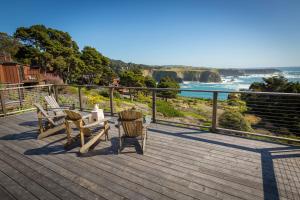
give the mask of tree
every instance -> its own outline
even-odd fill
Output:
[[[144,81],[144,77],[143,76],[139,74],[134,72],[135,71],[123,71],[120,75],[120,83],[122,86],[131,87],[144,87],[145,85]],[[130,98],[132,101],[132,89],[129,89]]]
[[[15,38],[10,36],[6,33],[0,32],[0,56],[1,54],[4,58],[4,60],[10,61],[16,54],[21,46],[21,44],[18,39]]]
[[[173,88],[176,90],[171,90],[159,91],[158,95],[162,97],[167,101],[168,98],[176,98],[176,97],[179,92],[177,89],[180,89],[180,85],[173,79],[169,77],[165,77],[161,79],[157,86],[159,88]]]
[[[150,76],[146,76],[144,81],[147,88],[156,88],[157,85],[155,80]]]
[[[82,84],[83,73],[82,72],[85,67],[86,67],[84,62],[80,59],[81,58],[75,55],[69,56],[71,57],[66,58],[67,68],[62,69],[62,73],[65,78],[66,76],[67,83],[71,82],[72,83],[77,83]]]
[[[286,85],[288,84],[288,79],[282,76],[274,76],[267,78],[263,78],[263,82],[255,82],[251,84],[250,89],[257,91],[270,92],[284,92],[285,90]]]
[[[110,59],[110,67],[119,75],[124,71],[128,70],[136,72],[141,74],[142,76],[142,72],[141,69],[149,68],[149,66],[141,64],[130,63],[126,63],[120,60],[116,60]]]
[[[266,129],[270,130],[272,132],[288,134],[292,134],[299,135],[300,127],[300,120],[299,113],[295,112],[295,111],[300,109],[300,101],[298,96],[277,95],[267,94],[262,95],[256,94],[242,94],[241,99],[245,101],[248,108],[251,112],[262,119],[258,125],[259,126],[263,126],[267,125]],[[267,78],[263,78],[263,82],[256,82],[250,85],[250,89],[255,91],[266,92],[300,93],[300,82],[289,82],[285,77],[281,76],[275,76]]]
[[[115,73],[110,69],[109,64],[109,59],[104,56],[94,48],[92,47],[86,46],[82,51],[81,58],[82,60],[85,64],[85,68],[83,69],[83,73],[85,77],[86,82],[89,84],[95,83],[98,84],[102,84],[107,85],[113,81],[111,80],[115,77]]]
[[[48,28],[43,25],[34,25],[28,28],[22,27],[17,29],[14,35],[15,38],[20,40],[23,45],[16,54],[16,59],[20,62],[32,65],[36,65],[41,67],[45,71],[53,71],[58,73],[65,81],[69,79],[78,75],[70,74],[79,71],[77,68],[83,66],[73,65],[79,62],[72,62],[76,59],[80,57],[80,54],[78,46],[68,33],[59,30]]]
[[[274,76],[267,78],[263,78],[263,82],[255,82],[251,84],[250,89],[255,90],[253,91],[270,92],[276,92],[299,93],[300,91],[300,83],[298,82],[290,82],[283,76]]]
[[[145,86],[144,79],[145,78],[141,75],[137,74],[132,71],[123,71],[120,75],[120,83],[122,86],[131,87],[141,87]]]

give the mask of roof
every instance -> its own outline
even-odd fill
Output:
[[[0,64],[5,65],[16,65],[20,63],[14,61],[10,62],[1,62],[0,60]]]

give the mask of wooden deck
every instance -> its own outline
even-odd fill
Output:
[[[251,200],[266,199],[300,199],[300,148],[217,134],[159,124],[151,124],[145,155],[141,155],[131,148],[125,148],[123,154],[117,154],[118,141],[116,137],[117,133],[115,127],[111,124],[110,136],[111,140],[107,142],[100,142],[94,150],[85,156],[78,156],[78,147],[65,151],[63,147],[65,140],[65,134],[60,134],[41,140],[37,140],[37,125],[35,113],[26,113],[0,119],[0,199],[43,199],[47,200],[56,199],[65,199],[69,200],[84,199],[181,199],[247,199]],[[139,145],[133,146],[140,152]],[[135,145],[135,141],[128,142]]]

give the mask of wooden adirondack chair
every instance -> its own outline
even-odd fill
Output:
[[[47,103],[47,104],[51,110],[52,109],[55,113],[55,114],[59,115],[63,115],[65,114],[63,110],[67,109],[69,110],[71,106],[60,106],[57,102],[55,98],[51,95],[47,96],[45,96],[45,100]]]
[[[74,111],[70,110],[64,110],[64,111],[67,115],[66,125],[67,129],[67,141],[68,139],[67,145],[70,145],[74,140],[75,139],[79,137],[81,142],[81,144],[80,153],[84,153],[88,152],[88,150],[98,142],[102,136],[105,136],[105,140],[108,140],[108,131],[109,129],[108,118],[105,118],[101,120],[92,122],[94,121],[91,120],[91,115],[82,116],[79,112]],[[70,125],[70,123],[74,123],[79,130],[79,134],[73,138],[71,136],[72,131]],[[85,139],[87,138],[89,139],[86,143]],[[104,123],[104,125],[103,126],[100,124]],[[97,129],[93,128],[98,128],[98,131]]]
[[[142,142],[142,147],[143,153],[144,153],[146,145],[147,133],[147,128],[148,127],[143,124],[143,114],[140,112],[130,109],[131,110],[126,110],[119,113],[118,112],[119,118],[119,124],[118,128],[119,134],[120,143],[119,152],[120,152],[125,138],[136,138],[140,137],[140,138]],[[124,134],[121,134],[121,128],[120,124],[122,125]]]
[[[52,115],[48,112],[46,112],[40,104],[36,103],[33,105],[37,108],[38,122],[39,128],[39,132],[38,139],[41,139],[56,133],[57,132],[66,128],[65,121],[66,114],[61,115],[53,114]]]

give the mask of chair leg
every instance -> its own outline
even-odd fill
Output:
[[[42,139],[49,136],[54,134],[63,129],[65,129],[65,124],[61,124],[63,125],[60,125],[50,129],[44,131],[38,135],[38,139]]]
[[[118,124],[118,128],[119,142],[118,153],[121,153],[122,141],[121,134],[120,125],[120,121]]]
[[[146,139],[148,139],[148,130],[146,128],[145,135],[146,135]]]
[[[105,131],[105,140],[108,141],[109,141],[109,137],[108,132],[110,128],[108,124],[106,123],[104,127]]]
[[[65,146],[67,146],[71,144],[72,140],[71,134],[72,132],[70,125],[70,124],[66,119],[65,123],[67,136],[67,142]]]
[[[87,153],[90,147],[96,143],[101,137],[101,135],[102,137],[104,133],[105,135],[105,131],[103,130],[100,132],[85,144],[81,146],[83,147],[80,148],[80,153]]]
[[[144,137],[143,140],[143,146],[142,144],[143,151],[143,155],[146,149],[146,137]]]
[[[84,135],[83,130],[80,130],[80,135],[81,147],[83,147],[85,143],[84,139]]]
[[[106,138],[106,141],[109,141],[108,129],[105,134]]]
[[[146,146],[146,141],[148,137],[147,133],[147,129],[144,129],[143,132],[144,134],[142,136],[142,146],[143,154],[144,154]]]

